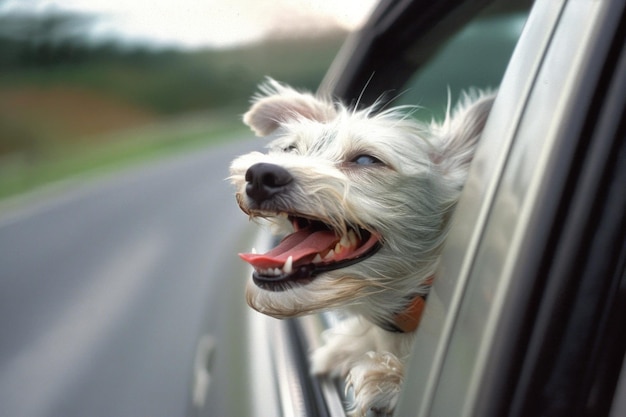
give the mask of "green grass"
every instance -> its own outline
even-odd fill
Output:
[[[235,112],[223,112],[209,117],[202,115],[193,116],[109,135],[96,141],[87,141],[84,146],[59,147],[49,150],[48,154],[37,160],[28,160],[15,156],[0,163],[0,199],[4,199],[56,182],[73,177],[96,176],[128,166],[172,154],[214,145],[241,135],[247,132],[239,120]]]

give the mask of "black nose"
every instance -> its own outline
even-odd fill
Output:
[[[284,190],[287,185],[293,181],[293,178],[287,170],[277,165],[266,163],[258,163],[253,165],[246,171],[245,178],[247,182],[246,189],[246,193],[250,198],[259,203],[264,201],[270,198],[276,194]]]

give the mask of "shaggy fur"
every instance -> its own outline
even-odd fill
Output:
[[[231,180],[237,190],[237,203],[249,217],[269,219],[274,233],[285,236],[298,228],[296,218],[320,221],[337,236],[358,236],[358,245],[365,247],[368,236],[378,241],[378,247],[349,265],[302,279],[289,278],[290,266],[276,271],[276,285],[250,280],[246,292],[247,303],[259,312],[279,318],[293,317],[339,308],[352,317],[326,334],[326,344],[312,354],[312,371],[316,374],[343,375],[355,394],[354,415],[365,415],[370,409],[385,414],[394,409],[403,378],[404,364],[410,351],[414,332],[408,333],[389,331],[389,325],[415,295],[427,293],[437,267],[449,220],[463,186],[474,149],[491,107],[492,96],[478,92],[468,93],[442,123],[421,124],[406,114],[416,108],[394,108],[380,111],[376,106],[357,111],[326,98],[298,91],[272,80],[267,80],[243,120],[260,136],[275,135],[267,153],[254,152],[237,158],[231,165]],[[270,178],[271,194],[260,197],[251,191],[253,165],[277,166],[288,173],[289,180]],[[256,264],[257,274],[264,273]]]

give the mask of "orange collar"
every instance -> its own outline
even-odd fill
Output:
[[[417,295],[412,299],[407,308],[393,317],[393,326],[401,332],[407,333],[416,330],[421,320],[426,302],[425,295]]]
[[[423,295],[419,294],[412,298],[406,308],[393,316],[393,321],[382,327],[390,331],[402,333],[414,332],[418,327],[420,323],[426,303],[427,294]],[[424,285],[431,286],[435,276],[431,276],[422,284]]]

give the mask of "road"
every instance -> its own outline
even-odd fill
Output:
[[[236,252],[249,225],[234,203],[232,190],[226,179],[229,162],[237,155],[257,147],[256,142],[240,141],[209,150],[202,150],[157,161],[94,180],[80,182],[21,205],[19,209],[0,210],[0,416],[177,417],[187,413],[193,356],[199,336],[207,328],[222,323],[216,313],[223,302],[244,303],[242,295],[226,301],[236,277],[224,276],[230,264],[239,262]]]

